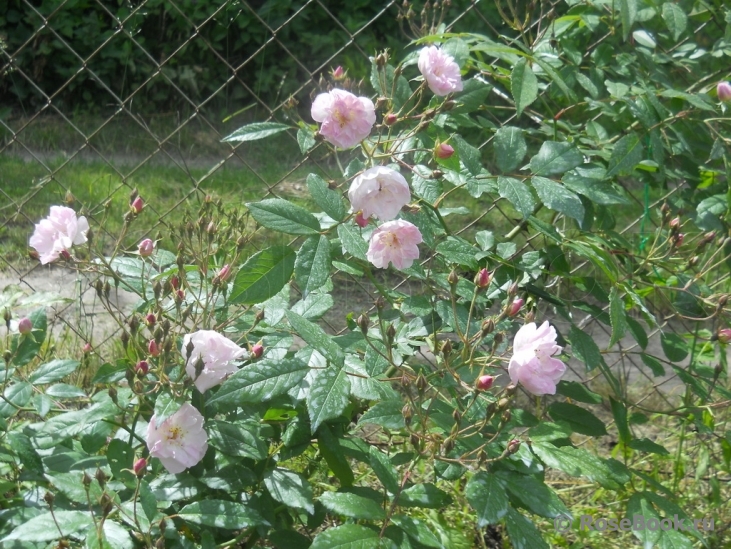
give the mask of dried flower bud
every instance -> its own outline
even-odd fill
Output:
[[[358,318],[356,322],[359,327],[364,334],[367,334],[369,326],[370,326],[370,320],[367,314],[363,313]]]
[[[178,290],[180,287],[180,280],[178,276],[174,275],[170,280],[171,285],[173,290]]]
[[[140,360],[135,366],[134,371],[135,369],[135,374],[141,377],[145,376],[148,373],[149,369],[149,365],[147,361],[143,360]]]
[[[456,105],[457,104],[455,100],[449,99],[443,103],[441,109],[446,112],[452,110]]]
[[[502,411],[503,410],[504,410],[508,407],[510,403],[510,399],[504,397],[499,400],[497,404],[497,408]]]
[[[455,427],[457,427],[460,422],[461,422],[462,416],[462,415],[458,409],[454,409],[452,415],[452,417],[456,423]]]
[[[145,458],[141,458],[136,460],[133,466],[133,470],[136,476],[140,477],[144,475],[147,467],[147,461]]]
[[[483,337],[493,332],[495,328],[495,324],[493,319],[491,318],[487,318],[489,319],[484,320],[481,326],[482,332],[481,332]]]
[[[728,295],[724,294],[719,297],[718,302],[718,307],[719,309],[725,307],[728,301]]]
[[[122,343],[124,349],[126,349],[128,345],[130,337],[130,335],[125,331],[124,330],[120,336],[120,339]]]
[[[442,346],[441,351],[443,355],[445,357],[452,353],[453,347],[451,340],[447,339]]]
[[[432,171],[431,176],[432,179],[437,179],[441,178],[444,174],[444,172],[442,170],[436,169]]]
[[[449,284],[454,286],[455,285],[459,282],[459,276],[456,270],[452,270],[448,276],[448,280]]]
[[[375,301],[375,305],[378,310],[383,310],[386,304],[386,302],[383,296],[379,296]]]
[[[46,492],[43,499],[50,506],[52,506],[54,502],[55,498],[55,496],[50,492]]]
[[[510,305],[507,312],[508,316],[513,317],[519,313],[525,301],[521,298],[516,298]]]
[[[483,375],[478,378],[476,386],[478,390],[482,391],[486,391],[490,389],[494,382],[494,377],[490,375]]]
[[[153,357],[158,357],[160,353],[160,350],[158,345],[155,339],[151,339],[148,344],[148,350],[149,354]]]
[[[494,345],[496,345],[496,346],[501,344],[504,338],[504,334],[501,332],[499,332],[494,335],[493,340]]]
[[[18,330],[21,335],[26,335],[32,332],[33,326],[32,322],[29,318],[25,317],[18,322]]]
[[[504,410],[501,416],[501,421],[504,423],[506,423],[510,421],[511,417],[511,411],[509,410]]]
[[[417,377],[415,384],[419,392],[423,392],[428,386],[428,383],[425,377],[420,373]]]
[[[723,81],[718,83],[717,88],[717,94],[719,101],[726,102],[731,101],[731,83]]]
[[[452,146],[445,143],[438,143],[434,150],[434,157],[441,159],[447,159],[454,155],[455,150]]]
[[[416,451],[420,451],[421,444],[421,440],[417,434],[416,433],[412,433],[409,438],[411,444],[414,448]]]
[[[386,331],[386,335],[389,343],[392,343],[396,334],[396,330],[393,324],[391,323],[390,323]]]
[[[361,210],[356,215],[354,220],[357,225],[362,228],[366,227],[369,223],[369,219],[364,217]]]
[[[715,231],[711,231],[704,234],[704,235],[699,242],[699,248],[703,247],[714,240],[716,236],[716,232]]]
[[[398,116],[394,113],[393,114],[392,112],[385,115],[383,121],[385,125],[390,126],[394,125],[398,120]]]
[[[205,364],[202,357],[203,356],[199,356],[194,366],[195,370],[195,375],[197,379],[201,374],[205,368]]]
[[[402,414],[404,418],[406,425],[410,425],[413,415],[413,413],[410,404],[409,405],[408,403],[403,406],[402,410]]]
[[[98,468],[95,474],[95,477],[100,486],[103,488],[105,485],[107,478],[104,472],[99,468]]]
[[[443,454],[449,454],[449,452],[451,452],[455,445],[454,439],[450,438],[447,438],[442,445],[441,449]]]
[[[492,274],[485,268],[482,268],[476,275],[474,281],[475,285],[480,288],[483,289],[489,286],[492,278]]]
[[[378,54],[375,60],[376,64],[379,68],[384,66],[387,64],[388,60],[388,55],[385,51],[379,54]]]
[[[82,478],[82,484],[86,487],[87,487],[91,484],[92,480],[92,478],[87,474],[89,473],[84,472]]]
[[[134,214],[138,214],[143,210],[144,206],[144,202],[142,198],[138,196],[131,202],[130,208],[131,206],[131,210]]]
[[[515,439],[512,439],[508,444],[507,449],[510,454],[514,454],[518,452],[521,444],[519,440]]]
[[[677,233],[672,240],[672,244],[674,247],[678,247],[682,246],[685,237],[685,233]]]
[[[147,238],[140,242],[138,246],[138,252],[140,256],[144,257],[148,257],[152,255],[154,251],[154,243],[151,239]]]
[[[505,389],[505,393],[508,397],[512,397],[516,393],[517,389],[517,385],[510,383]]]
[[[139,327],[139,320],[137,316],[138,315],[132,315],[129,320],[128,323],[132,335],[136,334],[137,331]]]
[[[115,387],[109,387],[108,392],[108,394],[113,403],[117,404],[117,391]]]

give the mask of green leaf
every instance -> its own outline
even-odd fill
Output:
[[[530,163],[530,168],[534,175],[540,175],[544,176],[561,173],[565,172],[582,164],[584,160],[582,154],[573,144],[565,142],[545,141],[536,155],[531,158]]]
[[[305,154],[316,144],[315,135],[309,128],[299,128],[297,132],[297,141],[300,148],[302,154]]]
[[[218,391],[208,399],[208,404],[216,403],[226,405],[238,405],[248,402],[256,403],[268,400],[278,395],[285,393],[304,379],[310,369],[308,365],[295,358],[275,359],[265,359],[242,368],[225,381]]]
[[[303,477],[295,472],[280,468],[275,468],[267,473],[264,478],[264,483],[271,496],[277,501],[291,507],[305,510],[310,514],[314,514],[314,506],[312,502],[312,489],[308,481]]]
[[[59,360],[57,359],[42,365],[36,370],[28,376],[28,380],[35,385],[42,385],[54,382],[62,379],[75,371],[81,363],[79,361],[71,360]]]
[[[530,189],[521,181],[517,179],[508,177],[498,177],[498,183],[499,193],[501,197],[507,199],[523,217],[524,219],[531,215],[535,208],[536,204]]]
[[[34,473],[37,475],[43,475],[44,469],[42,461],[28,436],[22,433],[16,431],[12,431],[6,435],[8,446],[15,453],[23,466],[25,473]]]
[[[515,103],[518,117],[525,108],[534,102],[537,97],[538,85],[538,81],[526,58],[521,58],[515,65],[511,74],[511,90]]]
[[[170,393],[162,392],[158,396],[155,402],[155,414],[157,423],[160,424],[177,411],[183,404],[183,399],[175,399]]]
[[[506,516],[505,523],[508,535],[514,549],[550,549],[548,545],[543,539],[540,533],[532,521],[522,515],[511,507]]]
[[[504,488],[498,481],[495,475],[482,471],[474,475],[468,482],[465,489],[465,496],[470,504],[476,512],[477,516],[477,524],[480,529],[490,524],[496,524],[508,512],[509,506],[509,500]]]
[[[661,345],[666,357],[672,362],[681,362],[688,356],[689,351],[687,342],[677,334],[670,332],[663,332],[661,335]]]
[[[646,331],[642,324],[630,316],[624,316],[627,322],[627,326],[630,332],[642,349],[645,349],[649,343]]]
[[[434,533],[429,530],[424,521],[404,515],[394,515],[390,518],[394,524],[402,529],[411,538],[418,543],[422,548],[424,546],[436,549],[445,549],[440,540],[436,537]]]
[[[521,128],[509,126],[503,126],[496,132],[493,143],[495,162],[502,173],[510,173],[519,167],[527,151],[527,145]]]
[[[386,490],[392,494],[397,494],[400,489],[397,474],[388,456],[380,451],[376,446],[370,446],[369,451],[369,463],[372,469]]]
[[[341,483],[341,487],[351,487],[355,478],[351,467],[344,450],[340,443],[340,439],[334,435],[327,425],[323,424],[319,428],[317,432],[318,436],[317,440],[318,444],[318,449],[332,471]],[[310,434],[310,430],[306,429],[308,440]]]
[[[452,497],[431,483],[421,483],[412,486],[402,491],[398,500],[398,505],[402,507],[415,507],[435,509],[440,509],[449,505],[452,501]]]
[[[287,310],[286,314],[290,324],[297,334],[307,343],[320,353],[335,366],[342,367],[344,363],[344,352],[322,328],[299,315]]]
[[[327,183],[319,176],[315,174],[309,174],[306,181],[310,193],[315,202],[328,216],[337,221],[341,221],[347,216],[347,210],[339,193],[330,189]]]
[[[621,138],[615,145],[608,163],[608,167],[606,177],[612,177],[616,175],[628,175],[632,173],[635,167],[644,158],[644,148],[639,138],[636,134],[632,133]]]
[[[721,220],[728,208],[728,202],[725,194],[719,194],[704,199],[697,204],[696,211],[696,216],[695,223],[700,229],[708,231],[715,230],[720,231],[724,231],[724,225]]]
[[[611,470],[602,459],[583,449],[567,446],[558,447],[549,442],[542,442],[536,441],[531,446],[531,450],[549,467],[557,469],[575,477],[582,476],[611,489],[616,489],[630,479],[623,476],[619,476]]]
[[[262,226],[270,229],[288,234],[299,235],[308,235],[319,234],[320,230],[319,221],[313,215],[303,208],[281,198],[273,198],[245,204],[254,219]]]
[[[584,196],[593,202],[600,205],[628,204],[631,202],[610,184],[599,179],[584,177],[576,174],[574,170],[563,175],[562,181],[566,187],[575,192]]]
[[[319,533],[312,542],[310,549],[377,549],[382,546],[378,532],[360,525],[354,524],[345,524],[333,528],[329,528]]]
[[[553,518],[563,515],[568,515],[569,511],[554,492],[541,481],[532,476],[512,471],[501,471],[497,473],[497,477],[501,484],[516,498],[520,501],[525,508],[538,515],[548,518]]]
[[[0,541],[6,542],[14,540],[21,540],[27,542],[47,542],[70,536],[79,532],[94,527],[89,512],[61,510],[56,509],[53,514],[45,512],[32,518],[15,529]]]
[[[277,294],[288,282],[294,270],[296,259],[296,253],[288,246],[273,246],[256,253],[248,259],[240,268],[234,281],[229,300],[233,304],[255,304],[263,302]]]
[[[549,413],[554,421],[562,421],[568,424],[575,432],[591,436],[602,436],[607,434],[604,423],[593,414],[587,410],[578,406],[569,403],[559,402],[555,402],[549,406]]]
[[[339,417],[348,405],[350,392],[350,381],[348,375],[342,367],[331,366],[320,371],[311,384],[307,400],[312,434],[325,421]]]
[[[0,399],[0,417],[9,417],[17,412],[17,407],[24,407],[29,401],[32,395],[32,386],[29,382],[22,381],[6,386],[4,393],[4,399]]]
[[[314,290],[318,289],[325,285],[330,275],[331,262],[329,241],[326,236],[320,235],[319,237],[313,236],[308,238],[302,245],[298,252],[294,267],[295,280],[296,280],[304,297]]]
[[[669,2],[664,3],[662,9],[662,17],[668,29],[672,34],[673,40],[677,41],[680,36],[685,30],[687,26],[687,17],[683,9],[675,3],[667,1]]]
[[[646,438],[641,438],[639,439],[634,439],[629,442],[628,446],[633,449],[644,452],[649,453],[654,453],[660,455],[670,455],[669,451],[664,447]]]
[[[365,261],[368,248],[368,244],[362,237],[359,229],[353,225],[347,224],[342,224],[337,227],[338,235],[340,239],[343,250],[343,253],[349,253],[354,257]]]
[[[652,370],[654,377],[665,376],[665,370],[659,360],[652,356],[645,353],[641,353],[640,356],[644,364]]]
[[[55,384],[49,387],[45,390],[45,394],[54,398],[75,398],[86,397],[86,393],[77,386],[61,383]]]
[[[266,459],[268,448],[264,441],[259,437],[260,425],[258,421],[252,420],[248,421],[239,421],[234,423],[227,421],[207,421],[207,430],[211,445],[216,448],[222,453],[229,456],[246,457],[257,460]]]
[[[619,341],[623,338],[627,329],[627,323],[624,300],[619,297],[618,291],[616,286],[613,286],[610,292],[610,319],[612,330],[610,341],[607,348],[611,348]]]
[[[574,400],[591,404],[602,404],[602,396],[589,390],[584,384],[576,382],[561,380],[557,386],[557,393],[568,397]]]
[[[92,379],[92,385],[99,384],[114,383],[124,379],[128,366],[127,361],[123,360],[118,360],[114,363],[103,363]]]
[[[28,363],[36,357],[46,337],[47,329],[47,318],[45,308],[42,307],[31,312],[28,317],[31,321],[33,326],[33,330],[29,336],[23,337],[14,352],[12,363],[17,366],[22,366]]]
[[[624,41],[627,41],[632,26],[637,16],[637,0],[619,0],[619,6],[620,18],[622,26],[622,32]]]
[[[436,251],[443,256],[448,263],[455,263],[476,270],[478,267],[476,256],[480,251],[464,239],[457,237],[449,236],[447,239],[439,243],[436,248]]]
[[[405,423],[402,411],[403,403],[401,400],[386,400],[376,404],[364,413],[359,419],[358,424],[370,423],[382,426],[392,430],[396,430],[405,428]]]
[[[482,172],[481,151],[468,143],[458,135],[453,135],[452,142],[459,156],[460,160],[472,175],[478,175]]]
[[[314,320],[319,318],[335,304],[331,294],[311,293],[303,300],[298,302],[290,309],[295,313],[309,320]]]
[[[573,218],[580,222],[583,220],[585,213],[583,204],[578,196],[561,185],[549,179],[542,177],[535,176],[530,180],[541,201],[549,208]]]
[[[185,506],[178,512],[178,516],[188,522],[201,525],[232,530],[237,530],[265,524],[266,522],[255,509],[241,503],[223,500],[209,499],[192,503]]]
[[[113,439],[109,444],[106,454],[112,474],[114,479],[125,483],[126,484],[135,482],[135,477],[131,470],[133,466],[134,458],[134,449],[126,442],[119,439]]]
[[[620,401],[616,400],[610,396],[609,398],[613,416],[618,430],[620,443],[626,445],[632,438],[629,428],[627,409],[625,405]]]
[[[238,129],[223,139],[222,142],[241,142],[258,140],[284,131],[291,128],[290,126],[273,122],[263,122],[259,123],[254,123],[246,125]]]
[[[352,492],[337,492],[325,491],[319,499],[325,508],[334,513],[344,516],[356,519],[373,520],[382,520],[385,516],[385,512],[382,506],[371,498]]]
[[[598,366],[603,365],[606,369],[606,364],[597,345],[592,337],[591,337],[576,326],[572,325],[569,335],[569,339],[571,342],[572,354],[586,365],[587,371],[591,371]]]

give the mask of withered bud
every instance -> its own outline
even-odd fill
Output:
[[[84,472],[82,478],[82,483],[87,489],[90,484],[91,484],[92,480],[91,476],[86,472]]]
[[[123,331],[120,337],[123,347],[124,348],[126,349],[129,343],[130,337],[130,335],[125,331]]]
[[[451,340],[447,339],[442,346],[441,351],[444,357],[448,356],[451,352],[452,352],[453,348]]]
[[[456,101],[450,99],[450,100],[445,101],[443,105],[442,106],[442,110],[445,111],[449,111],[453,109],[456,105]]]
[[[110,295],[111,289],[111,287],[109,281],[105,281],[103,288],[104,296],[104,297],[108,299]]]
[[[509,405],[511,401],[507,398],[504,398],[504,397],[499,400],[497,404],[497,408],[502,411],[506,409]]]
[[[410,436],[410,442],[412,446],[413,446],[415,450],[419,451],[421,446],[421,440],[417,434],[413,432]]]
[[[483,337],[493,332],[495,328],[495,323],[493,319],[492,318],[488,318],[482,322],[481,328]]]
[[[97,295],[100,299],[103,295],[103,284],[101,280],[102,279],[97,279],[93,284]]]
[[[454,439],[450,438],[447,438],[443,443],[441,447],[442,453],[446,455],[450,453],[454,447],[455,443]]]
[[[156,540],[155,547],[155,549],[165,549],[166,545],[165,538],[162,536]]]
[[[366,313],[364,313],[359,316],[357,320],[357,324],[361,330],[364,334],[367,334],[369,326],[370,326],[370,320]]]
[[[265,310],[263,309],[261,309],[256,313],[255,318],[255,322],[258,323],[265,319]]]
[[[161,533],[164,533],[166,529],[167,524],[165,519],[163,519],[159,521],[158,527]]]
[[[688,260],[688,267],[693,267],[697,265],[699,261],[699,256],[695,255]]]
[[[187,344],[186,347],[186,363],[190,356],[191,356],[194,349],[194,344],[191,339]]]
[[[116,404],[117,404],[117,391],[115,387],[109,387],[108,392],[108,394],[111,400]]]
[[[173,343],[172,339],[166,339],[164,343],[163,348],[164,352],[169,354],[172,350]]]
[[[499,332],[494,335],[494,340],[493,338],[494,344],[496,346],[501,344],[504,338],[504,336],[502,332]]]
[[[495,414],[496,410],[496,405],[494,402],[487,405],[486,410],[486,414],[488,418],[491,417]]]
[[[383,310],[386,304],[386,302],[382,295],[380,296],[376,299],[375,304],[377,309],[379,310]]]
[[[50,506],[52,506],[55,499],[55,496],[49,491],[47,492],[46,492],[43,499]]]
[[[501,416],[501,421],[504,423],[506,423],[510,421],[511,417],[511,411],[509,410],[504,410]]]
[[[100,499],[100,503],[102,508],[102,512],[105,517],[109,515],[113,509],[113,503],[109,495],[105,492]]]
[[[134,315],[129,319],[128,324],[132,335],[136,334],[137,331],[139,327],[139,320],[137,316],[138,315]]]
[[[436,169],[432,171],[431,176],[432,179],[437,179],[441,178],[444,174],[444,172],[442,170]]]
[[[153,336],[155,341],[159,344],[162,340],[164,335],[164,330],[159,326],[157,326],[153,332]]]
[[[99,468],[97,468],[97,470],[95,474],[95,477],[97,481],[102,488],[105,486],[107,478],[104,472]]]
[[[405,422],[407,426],[410,425],[413,415],[413,413],[410,404],[409,405],[408,403],[403,406],[402,410],[402,414],[404,418]]]
[[[132,389],[135,394],[140,394],[144,393],[144,386],[142,382],[138,379],[135,379],[133,383]]]
[[[453,286],[457,284],[459,282],[459,278],[460,278],[456,270],[453,269],[448,276],[448,280],[449,284]]]
[[[509,384],[505,389],[505,394],[510,397],[511,397],[515,394],[517,390],[517,386],[514,384]]]
[[[721,295],[718,300],[718,308],[724,308],[727,303],[728,299],[728,295],[724,295],[726,294],[722,295]]]
[[[206,229],[206,232],[210,235],[214,235],[217,231],[217,229],[215,224],[212,220],[208,225]]]
[[[71,205],[75,202],[75,198],[71,191],[67,190],[65,194],[65,200],[66,204],[70,206]]]
[[[377,67],[381,68],[382,67],[386,65],[388,61],[388,53],[385,51],[377,55],[375,60]]]
[[[720,362],[716,364],[714,368],[714,376],[717,377],[721,374],[723,370],[723,366]]]
[[[194,368],[195,366],[195,375],[197,379],[200,376],[203,371],[205,367],[205,364],[202,358],[203,357],[199,357],[195,363]]]
[[[389,323],[388,328],[387,326],[386,334],[389,344],[393,342],[396,332],[395,328],[392,323]]]
[[[163,331],[163,332],[166,336],[169,332],[171,325],[169,319],[166,318],[161,324]]]
[[[461,422],[462,416],[461,412],[457,409],[455,409],[452,414],[452,416],[455,422],[458,424]]]
[[[428,387],[428,383],[425,377],[420,373],[417,377],[415,384],[419,392],[422,392]]]

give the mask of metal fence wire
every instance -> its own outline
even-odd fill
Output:
[[[0,32],[3,43],[0,53],[0,154],[19,159],[31,174],[22,189],[10,188],[0,173],[0,236],[24,226],[29,236],[34,225],[60,197],[72,200],[77,183],[70,168],[79,163],[98,165],[106,175],[104,194],[93,203],[77,203],[98,234],[108,230],[106,205],[111,201],[123,202],[136,186],[144,196],[144,186],[139,182],[148,166],[166,166],[175,182],[175,203],[163,209],[150,203],[145,215],[156,221],[145,229],[149,235],[170,222],[191,200],[215,191],[215,176],[223,170],[239,170],[255,180],[261,199],[269,195],[286,197],[294,191],[290,183],[302,169],[313,167],[335,180],[342,179],[332,158],[318,145],[303,158],[282,157],[282,169],[273,177],[254,156],[268,153],[245,143],[221,143],[222,138],[245,121],[286,120],[296,97],[302,109],[332,67],[344,63],[365,75],[378,42],[395,47],[413,39],[411,25],[429,25],[442,16],[445,31],[482,33],[508,45],[512,42],[497,32],[493,2],[447,0],[418,5],[391,1],[344,19],[345,2],[310,0],[301,2],[230,0],[199,2],[192,0],[84,0],[10,0],[4,14],[7,29]],[[73,294],[75,301],[60,308],[57,319],[84,340],[93,338],[94,290],[80,281]],[[23,257],[0,257],[3,280],[35,292],[55,272]],[[609,356],[610,365],[628,381],[631,372],[639,372],[662,399],[674,375],[657,380],[648,375],[632,342]],[[370,307],[377,297],[372,287],[343,272],[338,279],[347,292],[359,295],[353,306]],[[508,94],[495,85],[488,100],[503,110],[500,117],[491,114],[496,127],[512,123],[517,115]],[[503,223],[515,223],[504,201],[495,200],[459,231],[470,231],[485,218],[502,218]],[[531,18],[532,29],[547,28],[559,8],[559,2],[542,1]],[[610,329],[599,320],[603,311],[586,315],[581,327],[608,342]],[[648,204],[638,189],[626,189],[644,213],[655,208],[677,189]],[[82,28],[69,27],[68,13],[81,8],[89,14]],[[644,215],[623,229],[623,233],[637,233],[641,223],[655,223]],[[124,57],[123,74],[109,71],[110,58]],[[343,319],[328,318],[330,331],[343,330]],[[100,348],[118,333],[114,329],[93,343]],[[588,378],[583,366],[571,365],[578,380]],[[534,237],[528,237],[515,253],[533,248]],[[295,131],[284,137],[297,152]],[[681,333],[692,330],[680,321],[674,325]],[[489,147],[492,137],[486,137],[480,148]],[[403,280],[394,283],[397,288],[408,289]],[[61,276],[58,285],[68,284],[68,276]],[[553,103],[544,92],[539,100]],[[560,289],[580,294],[578,288]],[[120,313],[130,312],[120,303]]]

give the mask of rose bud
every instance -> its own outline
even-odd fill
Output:
[[[253,358],[258,358],[262,356],[264,349],[263,345],[260,343],[256,343],[251,349],[251,354]]]
[[[508,312],[508,316],[512,317],[516,315],[520,310],[524,304],[524,300],[521,298],[516,298],[511,304],[509,307]]]
[[[679,233],[674,237],[673,241],[673,245],[677,247],[683,246],[682,245],[685,237],[684,233]]]
[[[519,450],[521,442],[515,438],[508,443],[507,449],[510,454],[515,454]]]
[[[141,360],[135,365],[134,369],[135,373],[139,376],[143,376],[147,374],[149,370],[149,365],[147,361],[143,360]]]
[[[153,327],[156,324],[157,320],[156,315],[153,313],[148,313],[145,318],[146,323],[149,327]]]
[[[731,83],[723,81],[718,83],[717,88],[717,95],[719,100],[723,102],[731,101]]]
[[[18,322],[18,329],[19,333],[25,335],[31,332],[33,327],[32,322],[29,318],[25,317]]]
[[[484,391],[489,390],[492,386],[494,382],[495,377],[488,375],[481,375],[478,379],[476,386],[478,390]]]
[[[221,269],[218,274],[218,277],[221,282],[224,282],[229,278],[231,270],[229,264],[225,264]]]
[[[154,242],[148,238],[140,242],[138,246],[138,250],[139,254],[143,257],[148,257],[153,254],[154,248]]]
[[[343,66],[337,66],[332,72],[332,78],[337,81],[341,80],[345,77],[346,73],[346,71],[341,67]]]
[[[448,159],[453,155],[455,151],[453,147],[445,143],[440,143],[435,147],[434,154],[437,158],[442,159]]]
[[[398,116],[394,113],[387,113],[389,114],[385,115],[383,120],[384,124],[388,126],[392,126],[394,124],[398,121]]]
[[[145,458],[141,458],[134,462],[133,469],[135,475],[139,477],[144,475],[147,467],[147,461]]]
[[[362,211],[358,212],[355,218],[355,222],[359,227],[363,228],[367,226],[369,222],[368,218],[363,217]]]
[[[88,354],[92,352],[93,349],[92,348],[91,344],[87,342],[83,347],[82,351],[84,354]]]
[[[130,208],[131,206],[131,210],[136,214],[139,214],[142,210],[144,206],[144,202],[141,197],[137,196],[132,202]]]
[[[670,221],[669,226],[672,229],[676,229],[680,227],[680,221],[679,217],[675,217]]]
[[[177,276],[173,276],[171,279],[171,283],[172,287],[174,290],[178,290],[180,287],[180,281],[178,277]]]
[[[728,344],[731,339],[731,328],[726,328],[718,330],[717,337],[719,342],[723,344]]]
[[[153,339],[152,338],[149,342],[148,347],[148,351],[151,356],[155,357],[159,356],[160,352],[157,342]]]
[[[490,283],[492,277],[490,272],[485,268],[484,268],[479,271],[475,277],[474,281],[476,285],[480,288],[486,288]]]

